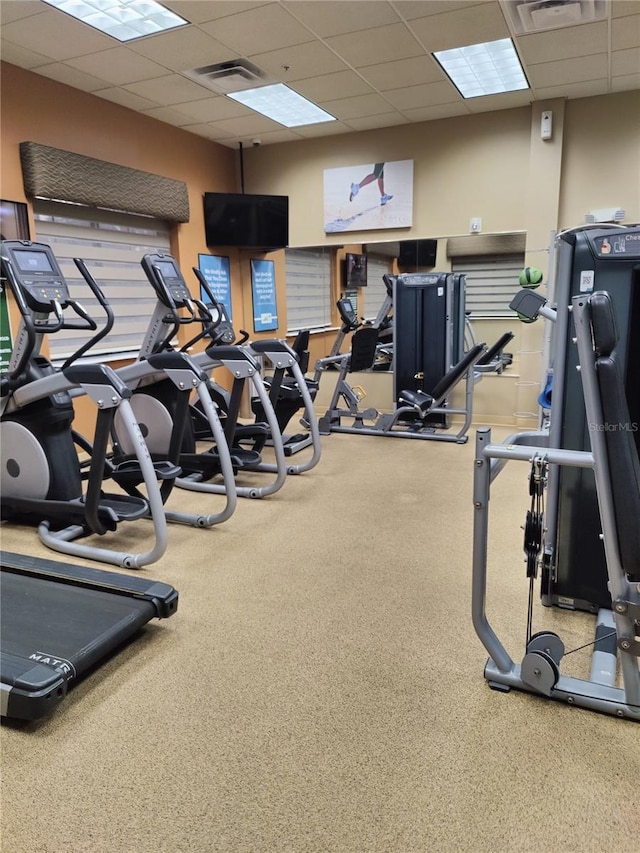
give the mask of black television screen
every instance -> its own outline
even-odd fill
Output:
[[[204,193],[205,234],[207,247],[237,247],[267,249],[285,248],[289,241],[288,196],[223,193]]]
[[[367,255],[348,253],[345,256],[345,267],[344,286],[346,290],[362,287],[367,285]]]
[[[400,267],[407,267],[432,268],[436,265],[437,240],[433,239],[424,239],[420,240],[408,240],[400,241],[398,263]]]

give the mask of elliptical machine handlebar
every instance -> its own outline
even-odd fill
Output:
[[[250,337],[249,333],[244,330],[240,330],[240,339],[237,339],[236,333],[227,315],[223,304],[219,302],[211,290],[210,286],[201,270],[196,267],[192,267],[193,271],[201,287],[204,291],[211,306],[216,311],[217,317],[216,321],[199,336],[196,340],[205,335],[210,335],[214,344],[221,344],[226,345],[233,344],[241,346],[248,342]],[[194,341],[184,346],[190,346]]]

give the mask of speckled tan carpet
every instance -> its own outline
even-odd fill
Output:
[[[50,718],[37,724],[3,726],[2,850],[6,853],[435,853],[441,852],[622,853],[638,849],[640,836],[640,726],[525,695],[493,693],[482,679],[486,654],[474,635],[470,615],[473,436],[467,446],[336,435],[324,439],[324,457],[314,472],[290,480],[278,495],[262,501],[241,500],[233,518],[211,531],[172,526],[168,553],[143,573],[175,585],[180,591],[179,613],[165,622],[151,624],[140,639],[78,686]],[[520,526],[527,507],[526,466],[514,463],[499,476],[492,493],[490,618],[514,657],[520,654],[525,630],[526,595]],[[568,645],[591,639],[590,617],[543,610],[535,625],[562,632]],[[41,547],[32,529],[2,528],[3,548],[64,560]],[[206,497],[180,492],[171,505],[194,507]],[[575,666],[588,668],[589,652],[571,655]]]

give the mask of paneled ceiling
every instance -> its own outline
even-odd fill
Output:
[[[185,27],[122,44],[38,0],[1,0],[1,59],[233,148],[259,138],[264,145],[521,106],[551,98],[578,98],[640,88],[640,0],[375,0],[163,0],[163,4],[191,22]],[[217,63],[235,63],[248,60],[259,69],[262,82],[284,82],[336,117],[337,121],[288,130],[188,76],[193,69]],[[463,100],[433,57],[432,51],[512,37],[531,87],[525,91]]]

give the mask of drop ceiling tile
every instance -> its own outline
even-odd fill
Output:
[[[375,94],[366,95],[344,98],[322,102],[321,106],[332,115],[339,119],[347,120],[354,118],[371,115],[381,114],[389,111],[389,103],[379,95]]]
[[[4,25],[20,19],[43,13],[46,9],[40,0],[22,0],[22,2],[8,2],[0,2],[0,22]]]
[[[611,8],[611,14],[612,18],[622,17],[624,16],[640,14],[640,0],[615,0],[617,1],[610,4]]]
[[[196,121],[201,122],[215,122],[220,120],[247,115],[247,108],[236,101],[224,95],[212,95],[207,98],[181,104],[175,107],[175,111],[183,115],[191,122]]]
[[[151,100],[127,91],[123,88],[119,87],[114,87],[101,90],[95,93],[100,97],[111,101],[129,109],[136,111],[141,111],[145,109],[150,109],[159,105],[158,103]]]
[[[384,93],[385,98],[397,109],[404,111],[421,107],[454,102],[458,102],[460,98],[459,94],[451,83],[447,81],[438,82],[388,91]]]
[[[487,0],[471,0],[471,2],[462,2],[462,0],[432,0],[420,0],[420,3],[415,0],[398,0],[394,5],[401,16],[408,20],[434,15],[451,11],[458,11],[464,8],[485,3]]]
[[[64,63],[60,62],[39,66],[34,72],[41,75],[86,92],[93,92],[109,87],[109,81],[91,76],[75,69]]]
[[[562,81],[567,84],[579,83],[606,77],[608,73],[608,58],[606,52],[588,57],[582,57],[544,63],[527,67],[527,74],[530,85],[537,90],[541,88],[557,85],[558,81]]]
[[[256,0],[252,2],[248,0],[222,0],[218,2],[202,2],[202,0],[163,0],[163,5],[169,8],[177,14],[193,23],[201,23],[213,20],[263,5],[274,0]]]
[[[207,33],[196,27],[190,26],[144,38],[131,43],[131,50],[171,70],[178,71],[188,70],[228,59],[234,58],[228,47]]]
[[[236,14],[208,23],[200,24],[201,28],[240,55],[249,56],[274,50],[284,47],[311,41],[313,37],[312,33],[279,5],[273,3]]]
[[[413,110],[404,111],[404,113],[411,122],[418,122],[434,120],[453,117],[455,116],[469,114],[464,100],[460,99],[458,103],[444,104],[436,105]]]
[[[159,104],[170,106],[181,103],[197,100],[207,92],[205,88],[177,74],[173,74],[131,84],[124,87],[130,92],[152,100]]]
[[[39,66],[46,65],[51,63],[51,57],[36,53],[19,45],[3,39],[0,44],[0,56],[3,61],[28,69],[34,69]]]
[[[611,62],[611,72],[612,76],[619,76],[638,73],[640,70],[640,52],[635,49],[616,51],[612,53]]]
[[[67,64],[80,71],[97,76],[111,85],[123,85],[166,75],[167,70],[161,66],[133,52],[126,47],[122,46],[69,60]]]
[[[346,3],[342,0],[295,0],[295,2],[283,2],[284,7],[310,28],[315,33],[323,38],[346,33],[357,33],[364,28],[371,28],[399,22],[398,16],[390,4],[379,0],[361,0],[355,3]]]
[[[113,46],[113,39],[78,21],[58,10],[52,9],[37,16],[25,18],[2,26],[3,39],[16,42],[28,49],[57,61],[85,55],[97,51],[107,49]]]
[[[608,80],[605,76],[604,78],[596,79],[585,82],[580,82],[572,84],[554,85],[538,88],[536,88],[536,100],[552,99],[557,98],[578,98],[589,97],[597,95],[607,94],[609,89]]]
[[[350,65],[355,68],[422,54],[423,50],[404,23],[399,23],[385,27],[362,30],[356,34],[341,35],[325,39],[330,47],[334,50]]]
[[[181,129],[187,132],[210,139],[214,139],[218,141],[223,138],[235,139],[235,135],[228,133],[228,134],[218,128],[212,123],[198,123],[183,126]]]
[[[270,131],[281,130],[283,126],[271,120],[252,112],[247,111],[247,115],[223,120],[215,123],[220,130],[237,136],[241,138],[246,138],[259,135]]]
[[[328,74],[347,69],[347,65],[321,42],[309,42],[301,45],[294,45],[273,51],[250,55],[250,60],[272,77],[284,82],[295,81],[324,74]],[[287,70],[283,66],[289,66]]]
[[[306,79],[291,84],[292,88],[312,101],[317,102],[334,98],[336,93],[340,93],[344,97],[348,97],[372,93],[373,89],[354,72],[349,70]]]
[[[383,91],[433,82],[441,81],[444,77],[443,71],[432,57],[425,55],[401,59],[359,68],[359,73],[376,89]]]
[[[397,112],[391,112],[380,115],[349,119],[346,123],[355,131],[361,131],[396,126],[409,123],[409,120],[403,115]]]
[[[156,107],[142,111],[145,115],[171,125],[182,127],[192,122],[191,119],[178,111],[168,107]]]
[[[521,36],[517,38],[517,45],[520,56],[527,65],[532,65],[552,61],[606,52],[608,48],[608,25],[606,21]]]
[[[640,14],[633,17],[626,17],[613,20],[611,24],[611,44],[613,50],[619,50],[640,47]]]
[[[640,72],[635,74],[616,76],[612,77],[611,84],[611,91],[616,92],[627,91],[636,89],[640,89]]]
[[[465,106],[469,112],[474,113],[497,111],[519,107],[528,106],[532,100],[532,94],[530,90],[520,90],[520,91],[497,94],[465,99]]]
[[[413,32],[428,52],[443,50],[466,45],[507,38],[510,34],[498,2],[491,0],[480,4],[415,20],[411,24]]]
[[[311,138],[338,135],[348,133],[350,129],[348,125],[339,121],[325,123],[295,128],[296,133],[300,136],[306,138]]]
[[[265,145],[286,142],[296,141],[301,139],[300,135],[292,129],[283,128],[278,131],[271,131],[260,134],[261,146]],[[246,149],[252,146],[252,141],[250,140],[243,140],[243,144]]]

